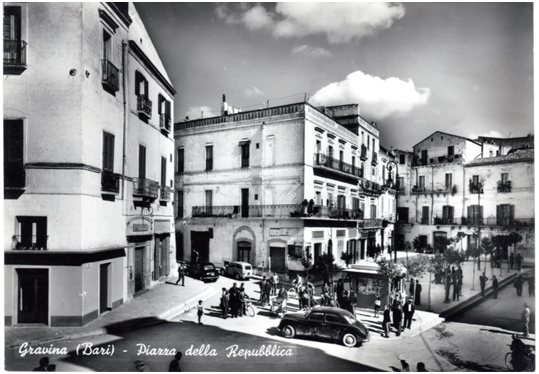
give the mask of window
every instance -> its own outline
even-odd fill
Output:
[[[139,145],[139,172],[138,174],[139,178],[146,178],[146,147],[142,145]]]
[[[212,199],[213,193],[212,195],[212,190],[206,190],[205,193],[205,199],[206,213],[211,214],[212,212]]]
[[[445,176],[445,185],[446,189],[451,189],[453,184],[452,183],[452,173],[446,173]]]
[[[375,204],[371,204],[370,211],[371,217],[369,218],[374,219],[376,218],[376,206]]]
[[[167,162],[166,157],[161,157],[161,186],[164,187],[166,186],[166,166]]]
[[[508,180],[508,173],[501,173],[501,179],[502,183],[504,183],[505,184]]]
[[[238,242],[238,261],[245,262],[249,263],[250,261],[251,245],[251,243],[247,242]],[[237,269],[242,269],[242,265],[236,264]]]
[[[375,151],[376,147],[375,146],[376,142],[374,138],[372,140],[372,145],[373,153]]]
[[[165,97],[160,94],[158,96],[158,111],[159,117],[160,129],[169,132],[171,131],[171,102],[165,99]]]
[[[404,183],[404,177],[398,177],[398,182],[397,187],[400,192],[403,192],[404,190],[405,181]]]
[[[409,208],[399,207],[398,209],[397,207],[398,221],[400,223],[409,223]]]
[[[103,131],[103,159],[102,166],[103,164],[103,170],[114,172],[114,141],[115,137],[111,134]]]
[[[447,150],[447,154],[449,158],[450,157],[454,156],[454,146],[448,146]]]
[[[332,146],[328,146],[328,155],[331,159],[333,156],[333,148]]]
[[[17,216],[18,226],[18,235],[15,235],[15,239],[17,240],[16,249],[38,249],[47,250],[47,217]]]
[[[136,71],[135,74],[135,94],[138,96],[148,96],[148,82],[146,79],[140,72]]]
[[[339,316],[332,314],[326,314],[326,322],[335,323],[340,323],[341,321],[339,317]]]
[[[250,142],[242,142],[244,143],[240,143],[241,151],[241,166],[242,168],[247,167],[249,167],[249,152]]]
[[[184,171],[184,148],[178,148],[178,155],[177,168],[177,172],[179,173],[183,173]]]
[[[478,225],[482,224],[483,210],[483,206],[475,205],[473,205],[468,207],[468,224],[474,225]]]
[[[26,66],[26,43],[23,39],[22,30],[22,23],[23,19],[21,15],[22,8],[19,6],[4,6],[3,29],[4,59],[4,65],[8,67],[18,68],[23,70]],[[16,73],[14,72],[6,71],[3,73]]]
[[[211,145],[207,145],[206,148],[206,171],[210,171],[213,170],[213,146]]]
[[[178,207],[177,214],[177,218],[183,218],[184,216],[184,194],[183,190],[178,190],[177,197],[177,203]]]
[[[322,313],[311,313],[309,316],[309,320],[316,321],[320,321],[320,322],[324,321],[324,314]]]
[[[112,61],[112,38],[110,34],[105,30],[103,30],[103,44],[102,59],[105,60]]]
[[[496,222],[498,226],[503,226],[510,225],[514,224],[514,205],[507,204],[497,205],[497,211]]]
[[[367,135],[367,150],[371,149],[370,148],[370,137],[371,136]]]
[[[447,224],[453,224],[454,212],[454,210],[453,206],[443,206],[442,221],[442,223]]]
[[[422,189],[426,188],[425,187],[425,177],[426,176],[422,175],[420,176],[419,177],[419,185],[418,187]]]
[[[421,153],[421,161],[422,165],[426,165],[427,164],[428,156],[428,151],[426,150],[422,150]]]
[[[152,103],[149,99],[149,93],[148,82],[144,76],[140,72],[136,71],[135,74],[135,93],[137,97],[137,110],[139,114],[144,116],[148,119],[151,118],[152,112]]]
[[[405,155],[399,155],[399,164],[404,165],[405,163]]]
[[[429,206],[423,206],[422,209],[422,213],[421,224],[423,224],[428,225],[430,221],[430,211]]]
[[[19,119],[20,120],[4,120],[4,188],[18,188],[25,187],[24,149],[24,132],[23,121]]]

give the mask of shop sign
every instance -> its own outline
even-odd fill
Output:
[[[269,231],[269,235],[272,236],[292,236],[296,234],[300,231],[300,228],[270,228]]]

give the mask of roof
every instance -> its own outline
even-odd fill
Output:
[[[513,148],[534,148],[534,135],[529,135],[525,137],[505,138],[484,137],[482,136],[478,137],[478,141],[484,143],[488,144],[492,144],[502,146],[509,146]]]
[[[471,140],[473,139],[468,138],[458,135],[447,133],[439,131],[436,131],[419,142],[417,143],[413,146],[414,148],[419,144],[436,134],[442,134],[450,136],[456,137],[469,141],[478,145],[481,145],[481,143],[476,140]]]
[[[491,164],[498,164],[519,162],[534,161],[534,148],[529,148],[525,149],[516,150],[507,154],[507,155],[491,157],[481,158],[477,158],[465,164],[465,167],[482,165]]]
[[[317,306],[313,308],[312,311],[328,313],[328,312],[337,314],[345,316],[349,316],[351,313],[348,311],[340,308],[332,307],[321,306]]]

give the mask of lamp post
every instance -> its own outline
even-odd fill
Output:
[[[400,187],[398,183],[398,164],[391,160],[386,163],[386,168],[388,171],[388,175],[387,186],[390,188],[396,187],[395,190],[396,191],[395,196],[395,209],[396,213],[395,216],[395,220],[392,237],[392,248],[394,252],[394,262],[397,263],[397,259],[396,240],[396,229],[398,218],[398,201],[399,189]],[[395,168],[395,181],[392,180],[392,173],[393,165]]]

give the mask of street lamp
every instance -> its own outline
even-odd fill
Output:
[[[387,187],[391,188],[395,187],[395,212],[396,210],[395,220],[392,237],[392,248],[394,252],[394,262],[397,263],[397,257],[396,244],[395,246],[396,240],[396,229],[398,217],[398,196],[400,187],[398,183],[399,179],[398,175],[398,164],[391,160],[386,163],[386,168],[388,171]],[[396,171],[395,177],[395,181],[392,180],[392,170],[394,166]]]

